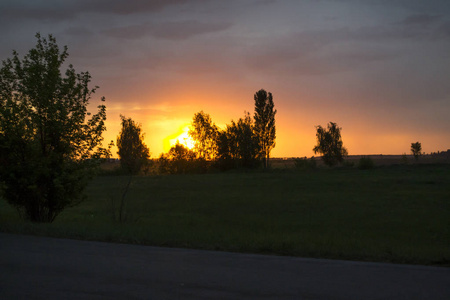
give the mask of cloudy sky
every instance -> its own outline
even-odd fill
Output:
[[[450,149],[450,4],[448,0],[220,0],[151,0],[147,1],[91,0],[1,0],[0,5],[0,60],[10,57],[13,49],[23,55],[36,44],[35,33],[53,34],[61,46],[68,45],[69,60],[78,72],[89,71],[93,77],[92,85],[98,85],[97,97],[106,96],[108,118],[106,140],[115,139],[120,129],[120,113],[141,123],[153,158],[167,150],[169,140],[177,136],[200,109],[209,114],[220,128],[243,116],[245,111],[253,112],[253,95],[259,88],[272,92],[276,109],[277,143],[272,156],[312,156],[315,142],[315,126],[335,122],[341,127],[344,144],[351,154],[395,154],[408,153],[412,142],[420,141],[426,153]]]

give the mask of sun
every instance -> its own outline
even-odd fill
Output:
[[[182,133],[180,134],[176,137],[170,140],[171,147],[172,146],[173,146],[178,142],[183,145],[189,149],[193,149],[194,147],[194,143],[193,139],[189,136],[188,131],[189,133],[189,126],[185,126],[183,129]]]
[[[189,149],[193,149],[195,144],[192,138],[188,135],[190,124],[186,125],[182,125],[176,133],[169,136],[165,139],[165,147],[164,147],[166,151],[169,151],[171,147],[173,147],[178,142]]]

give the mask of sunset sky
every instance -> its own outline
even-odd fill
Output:
[[[120,128],[120,113],[141,123],[153,158],[166,151],[171,141],[184,131],[196,112],[204,110],[220,128],[244,115],[244,110],[253,113],[255,92],[262,88],[272,93],[276,109],[277,143],[271,156],[280,157],[312,156],[315,143],[315,126],[335,122],[342,128],[343,141],[350,154],[409,154],[411,142],[420,141],[426,153],[450,149],[450,2],[446,0],[314,0],[307,1],[271,0],[155,0],[151,1],[85,0],[1,0],[0,5],[0,60],[11,57],[13,48],[23,55],[36,44],[36,31],[45,36],[52,33],[60,46],[67,45],[69,49],[69,60],[78,72],[89,71],[93,77],[92,84],[100,86],[92,104],[105,95],[108,115],[106,140],[115,140]]]

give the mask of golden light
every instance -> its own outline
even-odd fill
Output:
[[[188,124],[184,124],[186,125],[181,126],[177,132],[165,138],[163,142],[164,146],[164,150],[167,152],[178,142],[189,149],[193,149],[194,147],[194,142],[190,136],[188,135],[190,125]]]

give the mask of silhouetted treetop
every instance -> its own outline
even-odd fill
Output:
[[[275,116],[278,110],[274,110],[273,95],[269,92],[268,94],[265,90],[261,89],[255,93],[254,98],[255,103],[254,122],[254,132],[258,139],[259,145],[259,156],[262,161],[265,168],[268,167],[268,161],[270,157],[270,152],[276,145],[275,141],[276,137]]]
[[[118,155],[119,155],[121,165],[123,169],[132,174],[137,174],[146,163],[147,163],[150,156],[149,148],[145,145],[141,125],[131,119],[121,115],[121,119],[122,123],[121,130],[117,138]]]
[[[317,132],[316,131],[317,145],[313,149],[314,153],[318,153],[322,154],[322,158],[326,165],[332,166],[343,161],[344,157],[348,154],[347,149],[343,146],[343,142],[340,134],[341,129],[336,123],[330,122],[327,127],[327,130],[320,125],[316,126]]]
[[[199,158],[207,160],[211,160],[215,159],[217,152],[217,146],[216,141],[218,132],[218,128],[212,121],[210,115],[200,111],[194,115],[191,127],[188,133],[194,141],[194,150],[198,153]]]
[[[416,160],[418,160],[420,155],[422,154],[422,147],[420,142],[415,142],[417,143],[411,143],[411,152]]]

